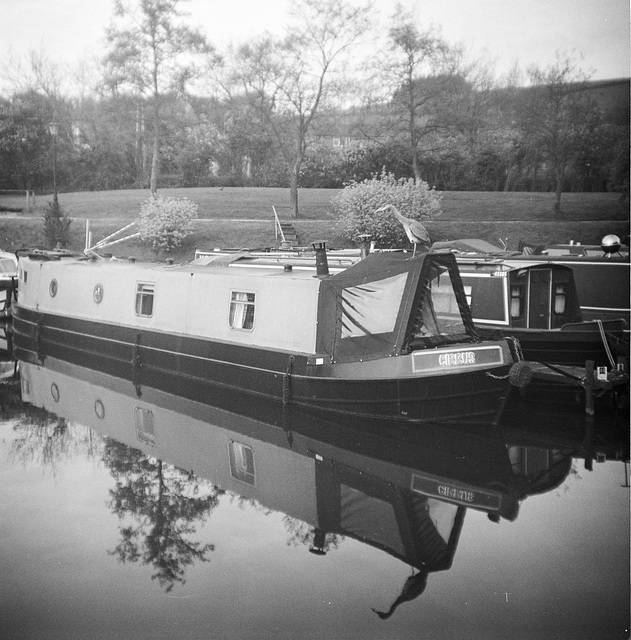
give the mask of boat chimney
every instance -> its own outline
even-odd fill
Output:
[[[317,275],[328,275],[329,273],[327,256],[326,251],[326,241],[322,240],[318,240],[311,243],[315,251],[315,255],[316,271]]]
[[[371,238],[370,234],[360,234],[358,237],[360,248],[360,258],[363,260],[369,255],[371,248],[370,240]]]

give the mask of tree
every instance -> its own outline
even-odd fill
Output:
[[[40,189],[47,183],[51,164],[49,160],[50,146],[50,137],[48,129],[50,118],[50,109],[46,99],[34,92],[14,95],[11,101],[0,101],[0,189]]]
[[[415,178],[421,179],[420,154],[427,149],[429,142],[446,124],[441,118],[441,95],[450,88],[453,78],[450,67],[454,62],[452,48],[431,28],[421,31],[416,25],[412,13],[397,5],[392,26],[389,31],[387,50],[380,53],[376,65],[376,77],[379,84],[377,91],[381,101],[370,120],[371,125],[379,124],[378,131],[372,134],[372,138],[387,138],[403,142],[407,148]]]
[[[164,95],[169,92],[182,93],[200,71],[194,62],[203,56],[207,60],[214,61],[214,50],[199,31],[183,23],[181,19],[184,15],[179,9],[179,5],[186,0],[115,0],[115,18],[119,19],[119,24],[113,24],[105,31],[110,50],[106,58],[107,75],[106,82],[115,93],[122,87],[130,87],[138,97],[150,98],[152,109],[152,133],[153,143],[150,188],[152,194],[157,193],[160,164],[161,118],[161,102]]]
[[[524,135],[530,147],[535,149],[549,165],[553,175],[555,191],[554,211],[560,211],[566,170],[590,143],[598,124],[599,110],[593,98],[586,90],[589,76],[579,68],[576,60],[569,55],[557,53],[556,61],[547,67],[532,66],[527,71],[532,87],[528,92],[522,108],[520,120]]]
[[[264,118],[281,153],[289,176],[292,215],[298,216],[298,188],[301,169],[320,110],[332,100],[340,98],[342,91],[341,79],[349,51],[368,30],[370,7],[355,7],[343,0],[301,0],[294,9],[296,25],[286,37],[280,40],[267,36],[238,48],[235,53],[228,86],[247,95]]]

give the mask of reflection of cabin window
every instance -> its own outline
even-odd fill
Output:
[[[255,306],[255,293],[239,292],[233,291],[231,295],[230,313],[229,320],[230,327],[234,329],[249,330],[253,330]]]
[[[565,313],[566,307],[566,301],[567,297],[566,286],[565,284],[555,284],[554,305],[554,313],[560,315]]]
[[[148,317],[151,317],[153,313],[154,289],[154,283],[137,283],[136,298],[136,315]]]
[[[136,435],[138,440],[150,446],[155,446],[154,416],[152,411],[139,407],[135,407],[135,419]]]
[[[522,316],[524,308],[524,287],[519,285],[515,286],[510,286],[510,314],[511,318],[518,318]]]
[[[252,448],[232,440],[229,444],[230,468],[231,474],[235,479],[254,486],[255,482],[254,456]]]

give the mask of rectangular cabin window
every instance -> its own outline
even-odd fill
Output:
[[[565,283],[556,283],[554,290],[554,314],[561,315],[565,313],[566,309],[567,293],[567,289]]]
[[[488,275],[479,275],[461,274],[467,300],[471,309],[471,313],[474,321],[506,322],[506,314],[504,304],[504,289],[506,282],[506,278],[496,277]]]
[[[0,259],[0,273],[15,273],[16,269],[16,265],[14,261],[10,259]]]
[[[19,278],[21,283],[26,284],[27,282],[28,277],[28,273],[26,270],[22,269],[20,269],[19,276],[20,274],[20,278]]]
[[[516,319],[522,317],[524,312],[525,306],[524,302],[525,300],[525,285],[511,285],[510,290],[510,315],[512,319]]]
[[[153,315],[154,292],[154,283],[137,283],[135,312],[137,316],[150,317]]]
[[[253,330],[255,311],[255,293],[232,291],[231,296],[229,323],[230,327],[234,329],[251,331]]]
[[[467,302],[467,303],[471,308],[472,300],[472,291],[473,287],[470,285],[463,284],[464,289]]]
[[[255,478],[254,455],[253,451],[250,447],[235,441],[229,441],[229,451],[230,471],[233,478],[253,486],[255,485]]]

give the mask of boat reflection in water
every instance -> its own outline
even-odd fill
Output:
[[[549,491],[561,484],[570,472],[573,458],[581,455],[583,442],[571,436],[557,442],[542,441],[518,428],[510,428],[506,438],[499,427],[481,425],[464,429],[443,425],[412,429],[362,419],[334,421],[290,408],[283,411],[262,403],[239,405],[239,414],[148,388],[136,389],[131,382],[49,358],[44,366],[20,362],[22,400],[53,413],[69,423],[76,422],[105,436],[103,460],[116,480],[109,505],[122,521],[119,544],[111,553],[123,561],[141,562],[153,566],[154,576],[167,591],[183,581],[186,569],[195,562],[207,560],[214,546],[195,542],[196,521],[208,517],[224,492],[287,515],[304,534],[298,536],[313,555],[333,554],[343,535],[392,555],[414,569],[391,608],[375,612],[383,618],[391,616],[399,605],[420,595],[426,588],[429,574],[451,568],[467,509],[483,511],[494,521],[517,519],[520,501],[532,494]]]

